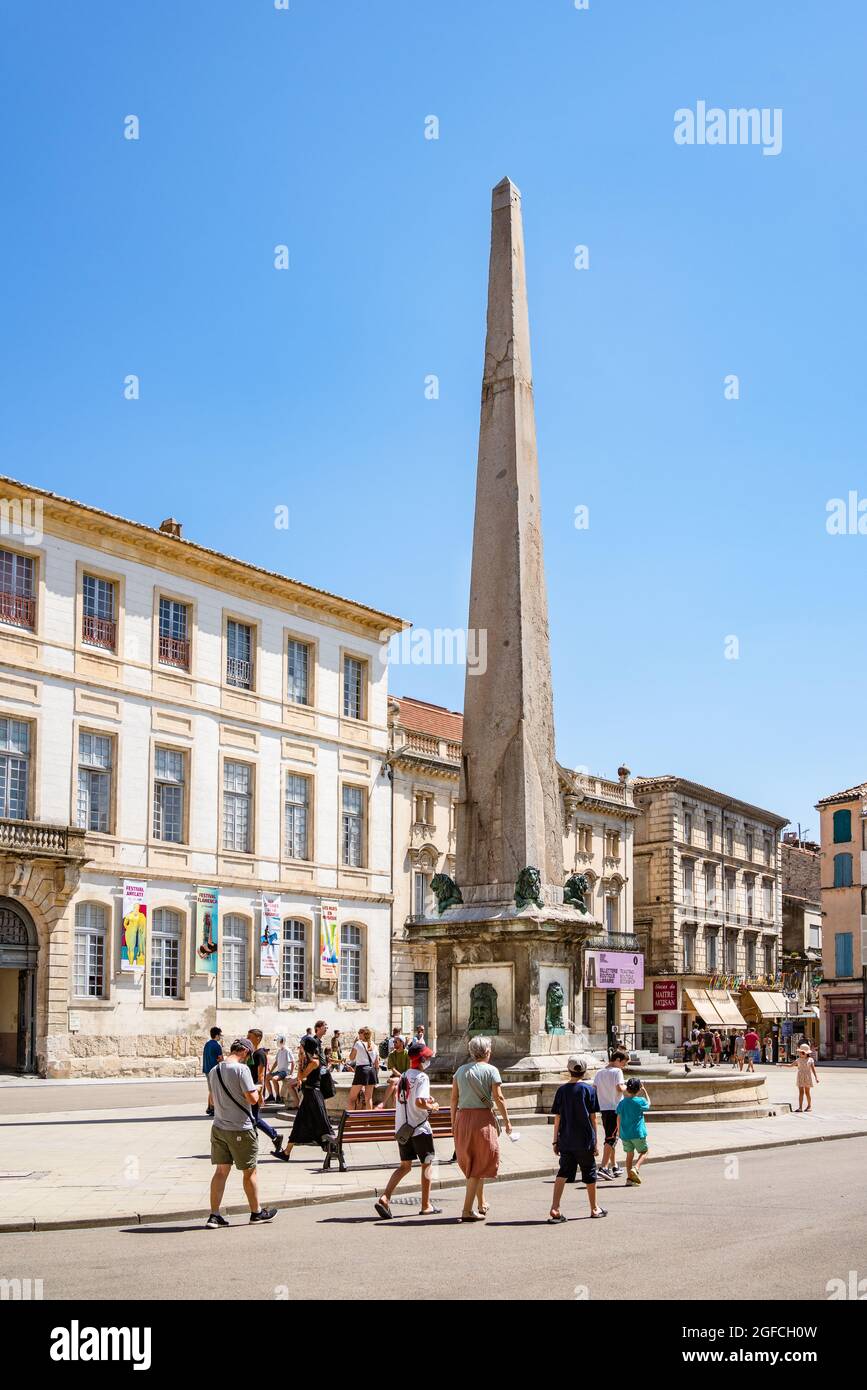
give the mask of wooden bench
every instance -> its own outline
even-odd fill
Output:
[[[322,1172],[330,1171],[332,1158],[337,1158],[340,1172],[347,1171],[344,1150],[344,1145],[364,1143],[387,1143],[396,1144],[394,1110],[344,1110],[339,1123],[337,1134],[329,1145],[323,1165]],[[428,1116],[434,1139],[445,1139],[453,1137],[451,1109],[444,1107]]]

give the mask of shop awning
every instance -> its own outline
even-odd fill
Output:
[[[770,1019],[787,1016],[787,1001],[781,993],[752,990],[747,992],[746,997],[752,1001],[762,1018]]]
[[[722,1027],[726,1026],[709,995],[708,991],[697,988],[683,988],[683,997],[687,1009],[697,1014],[704,1020],[705,1024],[711,1027]]]
[[[736,1001],[728,990],[707,990],[707,996],[722,1021],[723,1025],[728,1028],[740,1028],[745,1026],[745,1021],[740,1012]]]

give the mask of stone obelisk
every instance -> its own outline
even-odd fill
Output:
[[[540,869],[544,903],[563,903],[562,835],[555,753],[547,602],[544,567],[524,248],[520,192],[505,178],[493,191],[485,357],[482,390],[469,622],[478,650],[486,653],[485,667],[466,667],[461,788],[457,813],[456,878],[468,903],[512,901],[517,877],[528,865]]]
[[[521,207],[519,190],[506,178],[493,190],[486,342],[482,392],[469,623],[481,661],[467,668],[454,886],[447,877],[433,882],[440,910],[410,927],[410,935],[435,945],[437,964],[437,1063],[442,1072],[465,1058],[468,1038],[475,1033],[492,1036],[495,1059],[520,1083],[562,1071],[564,1055],[585,1045],[587,1035],[575,1021],[581,1017],[581,944],[599,926],[589,912],[564,901],[563,836],[554,741],[553,708]]]

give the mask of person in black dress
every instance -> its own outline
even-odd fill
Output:
[[[335,1134],[327,1114],[320,1084],[320,1073],[326,1062],[322,1039],[327,1029],[326,1022],[316,1022],[313,1036],[304,1036],[301,1044],[304,1056],[304,1064],[299,1073],[299,1080],[301,1084],[301,1101],[290,1133],[284,1145],[284,1152],[288,1156],[295,1144],[316,1144],[325,1149]]]

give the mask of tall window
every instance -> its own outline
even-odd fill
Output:
[[[731,870],[725,870],[725,883],[724,887],[725,895],[725,912],[732,915],[736,910],[736,878],[735,871]]]
[[[152,920],[150,950],[151,962],[151,995],[155,998],[177,999],[181,997],[180,957],[182,933],[180,914],[172,909],[155,909]]]
[[[835,936],[835,975],[839,979],[853,976],[853,934],[849,932],[837,932]]]
[[[344,784],[342,799],[342,834],[343,864],[349,867],[361,867],[363,862],[364,824],[364,813],[363,788]]]
[[[287,651],[287,702],[303,705],[309,705],[309,684],[310,646],[306,643],[293,639],[289,639]]]
[[[746,903],[746,912],[748,919],[752,919],[755,914],[755,875],[749,874],[744,876],[745,893]]]
[[[0,549],[0,622],[31,630],[35,629],[36,609],[35,584],[35,567],[33,558]]]
[[[224,763],[223,788],[223,850],[245,853],[251,852],[252,842],[252,767],[245,763],[227,760]]]
[[[771,940],[766,940],[763,947],[764,953],[764,973],[768,976],[773,976],[775,972],[775,943]]]
[[[705,864],[704,869],[705,897],[705,903],[707,911],[716,911],[717,905],[716,866]]]
[[[763,897],[763,920],[768,921],[773,921],[773,883],[769,880],[765,880],[762,885]]]
[[[688,844],[692,844],[693,820],[691,811],[684,811],[683,816],[683,827],[684,841]]]
[[[745,836],[745,847],[747,859],[752,860],[754,851],[754,838],[753,833],[748,831]]]
[[[181,750],[159,747],[155,751],[155,769],[153,835],[155,839],[182,844],[184,833],[185,755]]]
[[[82,606],[82,641],[87,644],[111,651],[116,651],[117,630],[115,588],[114,582],[85,573],[83,577]]]
[[[605,929],[608,934],[616,934],[619,929],[618,900],[617,895],[607,895],[605,899]]]
[[[161,597],[159,603],[159,661],[163,664],[189,670],[190,663],[189,616],[189,605],[170,599]]]
[[[847,809],[841,809],[834,812],[833,819],[833,843],[848,843],[852,840],[851,823],[851,811]]]
[[[243,1001],[247,996],[248,923],[245,918],[237,914],[227,914],[223,919],[221,926],[220,953],[222,959],[223,981],[223,997],[228,1000]]]
[[[340,967],[340,996],[342,1002],[362,1003],[362,928],[356,925],[346,924],[341,927]]]
[[[712,819],[708,818],[706,821],[706,845],[707,849],[712,851],[714,847],[714,823]]]
[[[228,685],[249,690],[253,688],[253,630],[251,626],[229,619],[227,623],[227,660],[226,681]]]
[[[694,861],[690,859],[683,859],[683,901],[685,906],[692,907],[694,900]]]
[[[578,852],[587,855],[592,855],[592,826],[586,824],[578,826]]]
[[[364,719],[364,703],[363,699],[364,687],[365,663],[353,657],[345,656],[343,672],[343,713],[346,718]]]
[[[605,834],[605,855],[610,858],[617,859],[620,854],[620,834],[616,831],[607,831]]]
[[[77,821],[79,828],[106,834],[110,828],[112,760],[112,738],[107,736],[81,731],[79,735]]]
[[[834,881],[833,886],[836,888],[852,886],[853,881],[852,872],[853,859],[851,853],[840,853],[834,856]]]
[[[765,862],[767,866],[770,866],[772,862],[773,846],[773,841],[770,836],[766,836],[764,841],[765,847]]]
[[[688,930],[683,933],[683,965],[684,973],[694,973],[696,968],[696,934],[695,930]]]
[[[75,911],[73,966],[73,990],[76,998],[101,998],[105,996],[106,972],[107,912],[104,906],[93,903],[77,903]]]
[[[285,857],[291,859],[306,860],[310,857],[308,832],[309,816],[310,782],[308,778],[287,772],[285,782],[284,821],[284,849]]]
[[[757,945],[755,935],[751,934],[746,936],[746,970],[747,976],[751,978],[755,977],[757,964]]]
[[[725,833],[726,852],[730,857],[734,852],[734,833],[732,828],[728,827]]]
[[[718,934],[715,929],[714,931],[706,932],[706,946],[707,970],[710,972],[716,971],[718,967],[718,952],[717,948],[718,940]]]
[[[729,973],[734,973],[737,968],[737,932],[727,930],[725,938],[725,970]]]
[[[307,949],[307,928],[305,922],[287,918],[283,924],[283,947],[281,977],[281,1001],[303,1001],[306,996]]]
[[[8,819],[26,819],[28,812],[28,795],[30,748],[30,726],[28,722],[7,718],[0,718],[0,817]]]
[[[422,872],[414,872],[414,899],[413,912],[415,917],[422,917],[426,914],[428,883],[428,876]]]

